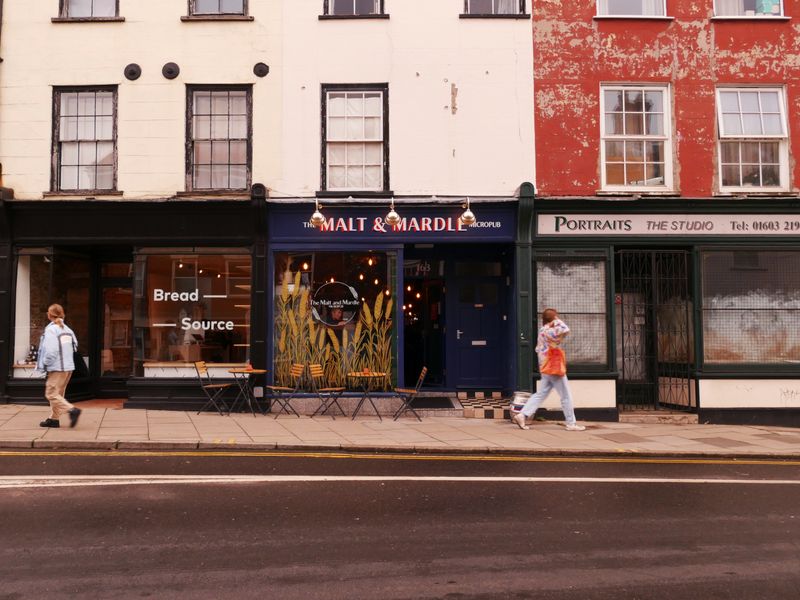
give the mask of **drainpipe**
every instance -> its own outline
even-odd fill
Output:
[[[2,36],[3,14],[3,0],[0,0],[0,41],[2,40]],[[0,58],[0,62],[1,64],[3,60],[1,56]]]
[[[532,245],[534,233],[534,203],[535,189],[532,183],[526,182],[520,185],[517,226],[515,267],[516,271],[516,296],[517,312],[516,319],[517,327],[516,338],[517,368],[516,391],[533,391],[534,358],[533,354],[534,336],[533,326],[535,319],[533,272],[533,252]]]

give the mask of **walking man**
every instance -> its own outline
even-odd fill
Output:
[[[566,366],[563,362],[560,370],[563,374],[547,374],[546,364],[549,360],[550,349],[558,349],[561,343],[570,330],[568,326],[558,318],[558,314],[555,309],[550,308],[543,310],[542,317],[543,325],[539,330],[536,349],[541,375],[541,383],[539,391],[531,395],[522,410],[511,419],[523,430],[529,429],[525,419],[532,417],[543,402],[548,396],[551,390],[555,389],[559,395],[565,419],[565,426],[568,431],[584,431],[585,427],[576,423],[573,405],[566,374]]]

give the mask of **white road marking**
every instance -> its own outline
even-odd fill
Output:
[[[0,489],[38,488],[49,487],[81,487],[135,485],[222,484],[285,483],[298,482],[457,482],[468,483],[593,483],[650,484],[713,484],[736,485],[800,485],[800,480],[770,479],[649,478],[623,477],[465,477],[447,476],[443,477],[427,476],[318,476],[292,475],[262,476],[243,475],[239,476],[161,475],[122,475],[118,476],[44,476],[0,477]]]

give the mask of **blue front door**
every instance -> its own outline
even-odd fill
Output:
[[[453,265],[447,291],[449,317],[447,323],[448,355],[448,385],[455,388],[500,389],[505,381],[509,352],[506,336],[508,313],[506,299],[507,281],[501,261],[460,261],[456,259]]]

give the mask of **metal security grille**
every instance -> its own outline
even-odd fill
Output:
[[[616,296],[618,360],[620,372],[618,395],[620,410],[657,410],[663,408],[690,410],[694,403],[690,385],[690,366],[692,361],[691,318],[689,287],[689,253],[684,251],[640,251],[627,250],[618,252],[619,277]]]

